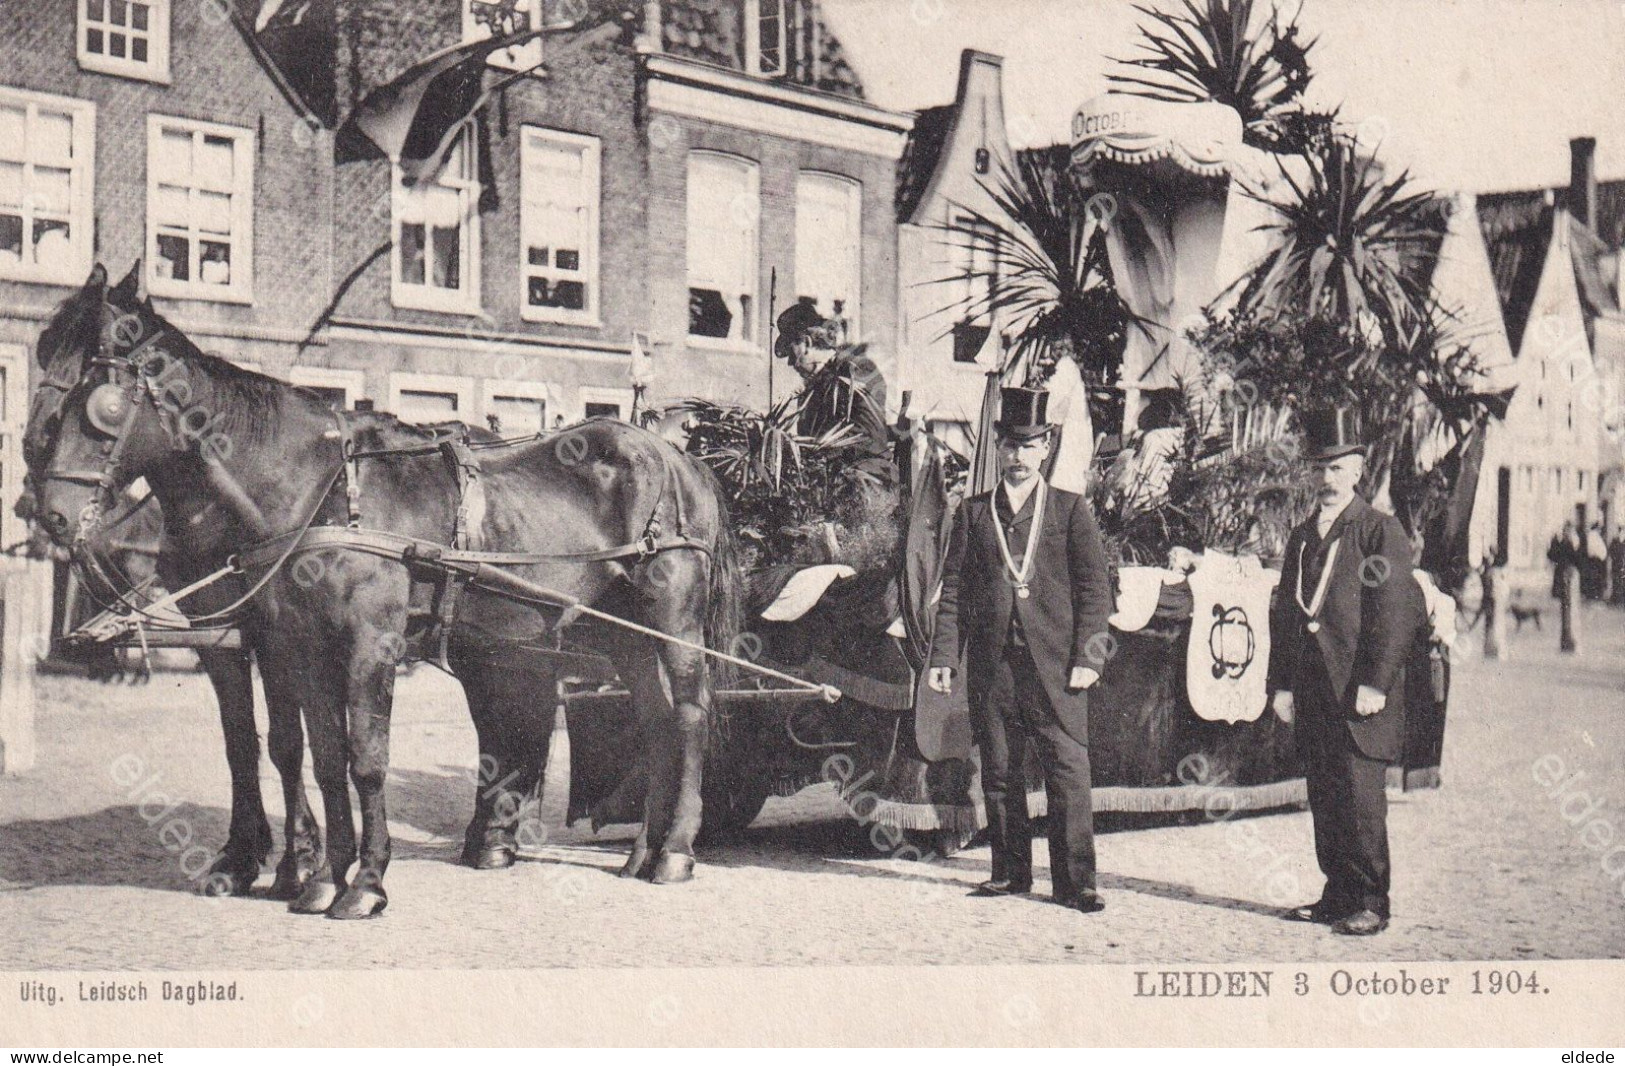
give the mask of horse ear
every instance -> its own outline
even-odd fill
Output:
[[[134,262],[129,272],[112,290],[112,295],[118,303],[129,305],[144,302],[147,296],[144,284],[144,275],[142,269],[142,260],[138,258]]]
[[[107,271],[101,263],[97,262],[87,278],[84,289],[87,293],[94,291],[99,292],[105,290],[107,282]]]

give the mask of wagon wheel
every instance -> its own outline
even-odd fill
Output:
[[[772,790],[771,783],[754,775],[739,776],[720,774],[707,775],[702,785],[703,811],[700,838],[701,843],[712,843],[737,838],[759,814]]]

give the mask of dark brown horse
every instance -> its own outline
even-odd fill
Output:
[[[587,603],[675,640],[609,627],[602,647],[636,700],[645,732],[649,782],[644,825],[622,873],[670,883],[690,878],[712,690],[702,644],[726,647],[736,623],[739,582],[724,505],[710,473],[646,430],[597,419],[532,444],[486,452],[477,475],[483,487],[482,515],[458,514],[471,500],[432,432],[382,414],[337,417],[315,395],[203,354],[132,292],[107,288],[99,267],[81,292],[63,306],[39,355],[47,377],[30,418],[29,441],[44,523],[58,543],[73,544],[97,524],[105,496],[144,476],[173,525],[204,528],[242,550],[248,598],[257,624],[254,645],[267,684],[287,685],[303,712],[327,815],[327,867],[307,884],[292,909],[343,918],[371,917],[386,905],[383,878],[390,854],[384,794],[395,667],[405,655],[431,656],[443,622],[445,660],[464,685],[480,742],[480,775],[505,783],[499,790],[479,783],[464,858],[480,866],[511,863],[519,805],[504,800],[534,791],[545,761],[553,714],[551,660],[539,654],[571,614],[559,611],[559,600]],[[486,550],[525,556],[525,563],[456,583],[422,550],[390,555],[378,542],[450,546],[461,528]],[[359,527],[373,546],[329,540],[319,550],[295,551],[307,526],[326,532]],[[559,596],[517,597],[503,575]],[[359,853],[347,787],[357,788],[362,820]]]
[[[111,505],[104,526],[88,532],[80,552],[93,563],[79,593],[91,603],[107,606],[130,593],[150,575],[163,587],[181,589],[218,568],[239,544],[241,532],[214,512],[206,522],[174,520],[151,500],[137,512],[124,511],[128,504]],[[206,895],[248,894],[274,846],[260,785],[260,740],[255,720],[251,652],[259,627],[252,611],[244,619],[244,648],[200,648],[197,653],[216,695],[231,783],[232,798],[227,841],[198,886]],[[302,778],[304,735],[296,696],[284,678],[262,674],[268,713],[267,749],[282,782],[285,807],[284,848],[270,891],[273,898],[294,899],[320,866],[321,834],[305,796]],[[41,367],[70,366],[87,338],[99,336],[106,311],[81,293],[67,300],[38,339],[37,351]],[[30,516],[44,523],[39,487],[47,458],[41,447],[56,425],[70,382],[52,377],[36,392],[24,445],[29,471]],[[234,577],[200,590],[182,605],[189,614],[206,614],[227,606],[244,590],[241,578]],[[135,300],[137,268],[115,290],[124,300]],[[88,656],[93,669],[109,657]]]

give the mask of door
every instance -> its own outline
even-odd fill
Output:
[[[1499,567],[1507,566],[1511,539],[1511,522],[1512,472],[1509,467],[1502,466],[1498,469],[1497,482],[1497,515],[1495,551],[1495,565]]]

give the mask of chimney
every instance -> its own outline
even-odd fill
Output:
[[[1571,139],[1571,177],[1569,189],[1568,206],[1571,215],[1584,226],[1594,229],[1596,225],[1597,203],[1597,191],[1594,164],[1596,141],[1595,137],[1578,137]]]

